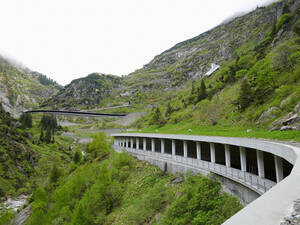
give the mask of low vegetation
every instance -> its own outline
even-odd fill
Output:
[[[104,134],[99,133],[88,147],[87,154],[75,170],[69,174],[57,175],[55,179],[49,179],[49,182],[37,188],[32,199],[33,214],[26,224],[30,225],[39,224],[79,224],[83,225],[104,224],[143,224],[147,223],[158,224],[201,224],[205,225],[214,224],[220,224],[239,210],[241,206],[235,198],[220,192],[220,184],[203,176],[187,174],[183,183],[171,183],[176,176],[164,173],[156,167],[152,166],[145,162],[136,160],[127,153],[116,153],[111,150],[110,144]]]

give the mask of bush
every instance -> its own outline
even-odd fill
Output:
[[[243,56],[239,59],[238,63],[238,67],[240,68],[247,69],[251,67],[255,62],[255,58],[251,55],[249,54],[244,56]]]
[[[100,132],[94,136],[93,141],[89,144],[88,149],[88,154],[89,152],[94,159],[102,154],[108,153],[110,149],[110,144],[105,133],[104,132]]]
[[[291,21],[292,17],[293,17],[292,14],[288,13],[284,13],[286,14],[281,15],[280,19],[278,20],[275,26],[276,28],[277,33],[282,26],[290,21]]]

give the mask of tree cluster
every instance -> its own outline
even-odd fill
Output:
[[[20,118],[19,120],[20,120],[22,128],[24,129],[28,128],[32,128],[32,115],[29,113],[23,113]]]
[[[39,138],[41,142],[51,143],[52,141],[53,143],[55,142],[54,137],[55,130],[59,127],[58,126],[56,118],[54,115],[43,115],[42,119],[41,120],[39,125],[41,129],[40,138]]]

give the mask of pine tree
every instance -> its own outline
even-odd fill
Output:
[[[22,128],[32,128],[32,115],[29,113],[23,113],[20,118],[20,121],[22,125]]]
[[[40,135],[39,139],[42,143],[44,140],[44,133],[42,129]]]
[[[251,91],[250,85],[249,85],[247,80],[245,79],[242,84],[241,87],[237,101],[237,104],[240,111],[244,111],[251,103],[252,102]]]
[[[60,174],[60,172],[57,166],[55,165],[54,164],[50,172],[50,182],[52,183],[56,183],[58,181]]]
[[[151,124],[157,125],[161,125],[163,124],[163,120],[159,107],[156,107],[155,111],[154,109],[154,113],[151,119]]]
[[[196,98],[196,94],[195,81],[193,81],[192,84],[191,90],[190,94],[188,98],[188,102],[189,104],[193,104],[194,103]]]
[[[44,139],[46,143],[51,143],[52,135],[51,130],[49,127],[46,131],[45,138],[46,139]]]
[[[197,89],[197,101],[199,102],[207,97],[206,87],[203,79],[201,82],[200,88],[199,86]]]
[[[81,157],[82,155],[80,151],[78,150],[74,153],[73,160],[75,164],[76,164],[80,162],[81,161]]]
[[[168,103],[167,108],[165,113],[165,117],[169,118],[173,111],[173,109],[170,103]]]

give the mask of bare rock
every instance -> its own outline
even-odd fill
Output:
[[[294,130],[298,129],[296,128],[298,127],[290,126],[282,126],[280,129],[280,131]]]
[[[285,125],[292,125],[300,122],[300,115],[299,117],[297,113],[293,115],[284,121],[283,122],[282,124]]]
[[[294,201],[293,209],[293,213],[292,211],[291,214],[286,216],[280,224],[281,225],[300,225],[300,199],[298,199]]]
[[[278,107],[270,107],[266,112],[262,113],[258,120],[257,120],[256,124],[260,124],[261,122],[266,120],[267,119],[274,119],[275,117],[275,115],[272,115],[273,112],[279,109]]]
[[[300,113],[300,102],[295,106],[293,111],[296,113]]]
[[[178,177],[174,179],[171,181],[172,184],[181,183],[184,181],[183,177]]]

